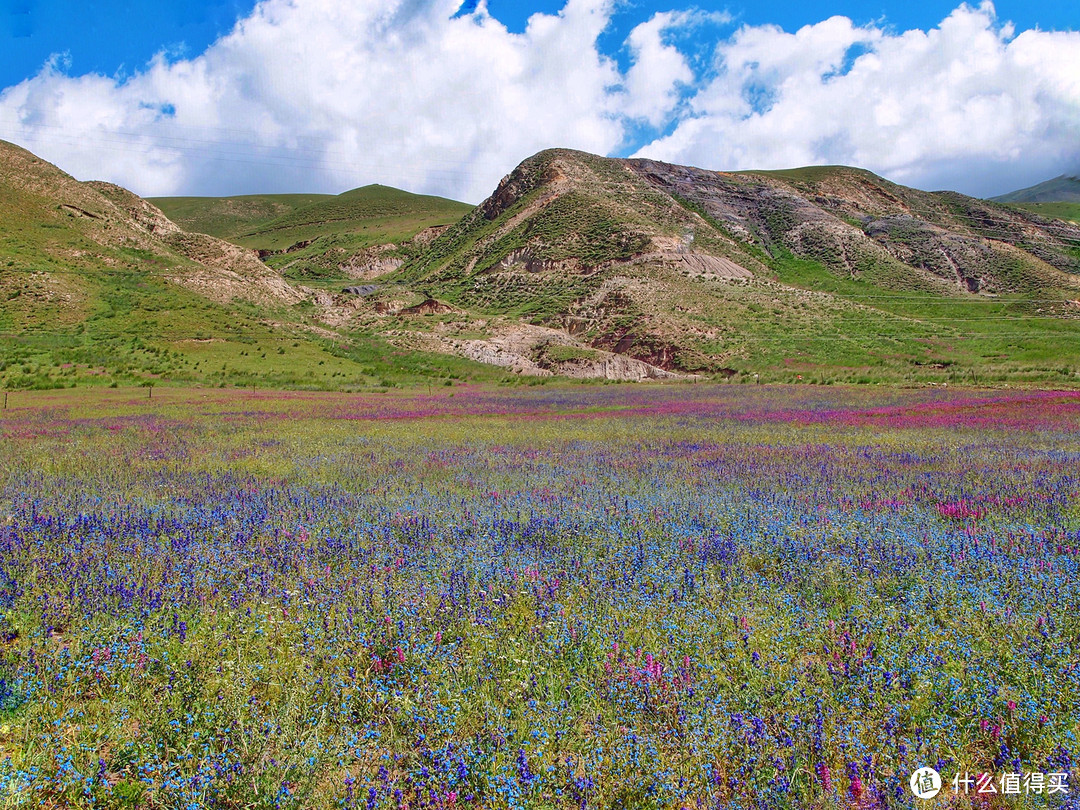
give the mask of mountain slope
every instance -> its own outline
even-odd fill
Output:
[[[262,223],[268,222],[315,203],[333,197],[328,194],[269,194],[265,195],[247,195],[231,197],[169,197],[147,198],[147,201],[159,208],[167,217],[188,232],[202,233],[225,239],[230,239],[241,233],[249,232]]]
[[[378,185],[370,185],[335,195],[266,195],[226,198],[159,198],[152,201],[189,231],[209,233],[259,252],[262,261],[293,279],[311,281],[366,277],[398,267],[408,252],[407,243],[425,231],[449,225],[471,210],[472,206],[439,197],[420,195]]]
[[[536,325],[564,329],[594,348],[615,351],[670,370],[729,373],[752,367],[796,366],[857,375],[867,368],[935,366],[977,361],[975,354],[998,354],[995,341],[1008,341],[1004,320],[1039,314],[1027,327],[1054,333],[1064,322],[1040,316],[1073,317],[1080,292],[1080,230],[957,194],[928,194],[894,185],[862,170],[828,167],[785,172],[720,173],[644,160],[607,159],[567,150],[548,150],[524,162],[502,182],[491,197],[402,268],[396,279],[460,307],[490,315],[521,317]],[[993,332],[966,351],[952,345],[972,318]]]
[[[995,202],[1010,203],[1036,203],[1059,202],[1080,203],[1080,177],[1062,175],[1027,188],[1018,190],[993,198]]]
[[[485,367],[420,352],[398,351],[377,335],[366,334],[347,339],[321,323],[324,311],[318,292],[290,284],[258,258],[257,252],[208,235],[185,232],[151,204],[124,189],[107,183],[81,182],[19,147],[0,141],[0,386],[7,388],[46,387],[96,382],[148,382],[159,378],[217,383],[258,381],[269,384],[324,387],[451,374],[493,376]]]
[[[1062,220],[1072,224],[1080,224],[1080,177],[1063,175],[1040,184],[995,198],[996,201],[1006,203],[1011,207],[1050,219]]]
[[[227,200],[179,201],[178,215],[230,239],[185,230],[152,204],[115,185],[77,180],[19,148],[0,144],[0,386],[18,388],[94,382],[172,381],[337,388],[461,379],[510,381],[512,375],[661,379],[691,375],[769,381],[1077,384],[1080,380],[1080,228],[1010,207],[949,193],[929,194],[892,184],[868,172],[839,166],[775,172],[714,172],[644,160],[607,159],[568,150],[547,150],[523,162],[477,207],[371,186],[331,198],[263,197],[238,208]]]
[[[37,282],[57,290],[82,288],[99,281],[132,259],[142,257],[148,281],[170,281],[186,287],[196,287],[210,297],[223,302],[240,299],[267,306],[295,303],[303,297],[249,252],[212,237],[186,234],[153,206],[122,188],[104,183],[82,183],[18,147],[0,142],[2,202],[0,217],[8,227],[4,247],[7,268],[2,281],[9,295]],[[71,301],[82,297],[70,294]]]

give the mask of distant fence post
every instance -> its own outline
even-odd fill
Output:
[[[8,405],[8,391],[4,390],[4,400],[3,409],[7,411]]]

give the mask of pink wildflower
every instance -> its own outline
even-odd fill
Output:
[[[831,772],[829,766],[825,763],[819,762],[816,767],[816,771],[823,788],[826,793],[831,793],[832,791]]]

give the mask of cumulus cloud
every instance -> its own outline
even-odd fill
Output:
[[[619,113],[632,119],[640,119],[654,127],[663,126],[680,101],[680,87],[690,87],[696,79],[686,58],[675,45],[665,39],[665,35],[674,30],[696,27],[704,16],[696,12],[658,12],[647,21],[634,27],[627,39],[626,44],[634,60],[625,75],[623,97]],[[726,20],[726,15],[710,15],[721,19]]]
[[[120,82],[104,76],[68,76],[55,65],[0,94],[0,131],[80,177],[107,177],[145,194],[216,193],[296,189],[336,190],[374,181],[479,201],[519,159],[552,144],[605,153],[614,150],[625,137],[617,108],[621,76],[613,61],[598,52],[595,41],[611,20],[611,0],[569,0],[557,15],[534,14],[523,33],[511,33],[479,3],[471,13],[459,14],[460,0],[375,0],[355,4],[326,0],[265,0],[229,34],[194,59],[173,61],[162,55],[143,71]]]
[[[36,75],[0,93],[0,136],[19,143],[80,177],[110,179],[145,195],[303,190],[336,191],[374,181],[478,202],[521,158],[552,145],[610,154],[629,149],[646,156],[720,169],[843,163],[865,166],[900,182],[980,193],[1000,191],[1080,166],[1080,32],[1014,31],[998,22],[992,6],[960,7],[933,30],[900,32],[835,17],[790,33],[773,26],[716,27],[724,18],[685,10],[662,11],[633,28],[624,43],[630,64],[624,71],[597,44],[612,23],[615,0],[568,0],[558,14],[535,14],[521,33],[511,32],[479,0],[366,0],[264,0],[226,36],[190,60],[163,54],[129,77],[72,76],[61,60],[53,60]],[[705,30],[715,35],[713,64],[702,70],[686,48],[699,55]]]
[[[780,168],[813,164],[849,164],[869,168],[899,182],[926,188],[957,188],[975,194],[992,194],[1046,178],[1080,162],[1080,33],[1029,30],[1016,35],[1011,26],[998,24],[992,4],[985,3],[976,9],[963,4],[933,30],[895,33],[878,26],[856,27],[847,18],[835,17],[790,34],[772,26],[743,27],[716,48],[716,76],[699,89],[688,102],[689,111],[672,132],[639,150],[643,156],[716,168]]]

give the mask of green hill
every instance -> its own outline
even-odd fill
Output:
[[[704,377],[775,381],[1077,385],[1080,380],[1080,227],[1014,207],[949,193],[924,193],[848,167],[817,167],[775,172],[715,172],[645,160],[609,159],[567,150],[547,150],[521,163],[479,207],[373,185],[337,196],[299,195],[158,200],[185,228],[149,202],[108,183],[80,182],[18,147],[0,143],[0,387],[166,382],[335,388],[551,376],[629,379]]]
[[[207,235],[183,231],[154,206],[122,188],[105,183],[81,182],[19,147],[0,141],[0,387],[11,389],[78,385],[149,384],[159,381],[245,385],[252,384],[318,388],[388,384],[449,377],[488,379],[499,376],[496,370],[453,357],[390,345],[377,334],[359,329],[345,334],[323,321],[327,309],[312,290],[290,284],[276,271],[259,260],[254,252]]]
[[[408,255],[407,243],[426,230],[450,225],[470,210],[473,206],[438,197],[419,195],[380,185],[371,185],[335,195],[264,195],[224,198],[159,198],[151,200],[185,229],[208,233],[258,251],[266,264],[282,271],[287,278],[338,286],[343,279],[367,277],[398,262],[392,261]]]
[[[1080,177],[1063,175],[1051,180],[995,198],[997,202],[1008,203],[1011,207],[1051,219],[1058,219],[1074,224],[1080,224]]]
[[[1052,376],[1071,380],[1080,352],[1074,300],[1080,296],[1080,228],[1047,227],[1044,220],[999,205],[952,194],[930,194],[894,185],[864,170],[824,166],[786,172],[712,172],[642,160],[606,159],[566,150],[550,150],[523,162],[483,204],[401,269],[398,278],[457,305],[491,315],[510,314],[535,325],[567,330],[589,347],[614,351],[674,371],[830,379],[923,378]]]
[[[1010,203],[1010,207],[1026,211],[1050,219],[1057,219],[1074,224],[1080,224],[1080,203],[1074,202],[1034,202],[1030,203]]]
[[[1080,203],[1080,177],[1062,175],[1027,188],[1015,191],[993,198],[995,202],[1010,203]]]
[[[256,227],[332,196],[321,194],[278,194],[274,195],[250,195],[231,197],[170,197],[148,198],[148,202],[158,207],[171,220],[187,231],[207,234],[224,239],[231,239]]]

